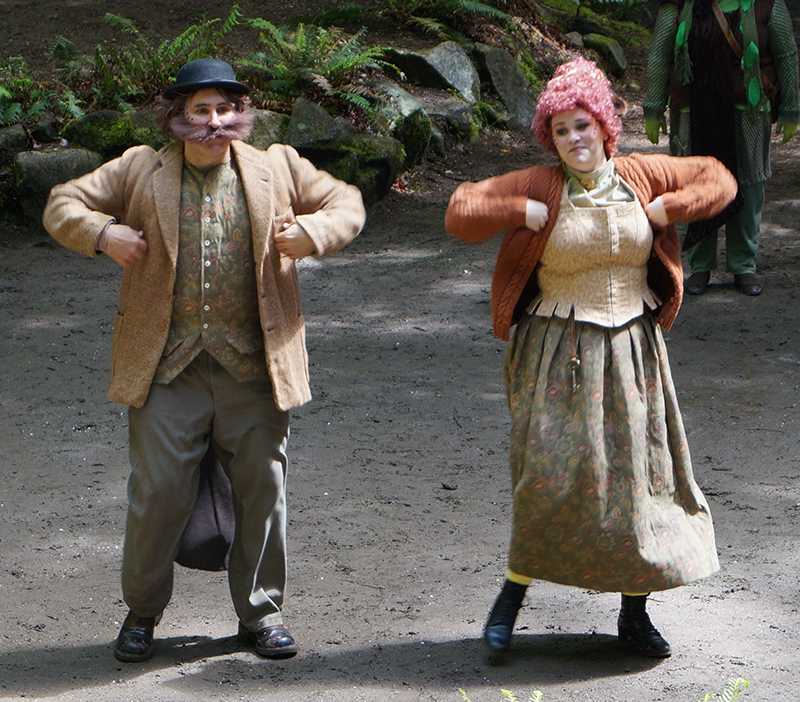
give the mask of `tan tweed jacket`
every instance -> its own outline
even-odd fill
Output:
[[[81,253],[94,257],[96,238],[112,217],[144,233],[148,246],[145,257],[124,269],[114,330],[110,400],[138,407],[144,404],[168,335],[178,249],[180,189],[183,164],[183,145],[175,143],[157,152],[146,146],[135,147],[91,173],[52,189],[43,219],[46,229],[62,244]],[[250,216],[261,319],[267,364],[278,409],[287,410],[310,400],[304,321],[294,260],[279,255],[272,238],[284,222],[296,219],[313,240],[319,256],[334,252],[356,237],[364,223],[365,213],[359,190],[317,169],[289,146],[275,145],[263,152],[238,141],[231,144],[244,186]]]
[[[475,183],[462,183],[451,197],[445,220],[447,231],[464,240],[477,243],[488,239],[503,230],[507,231],[499,252],[492,284],[492,310],[495,335],[508,341],[511,326],[515,325],[538,292],[535,269],[557,217],[564,183],[564,172],[560,165],[516,171]],[[735,178],[720,162],[711,157],[676,158],[663,155],[635,155],[614,158],[617,174],[632,188],[643,208],[661,194],[670,223],[679,220],[687,222],[711,217],[724,209],[735,197],[737,190]],[[683,293],[683,281],[679,242],[673,223],[664,228],[654,227],[653,247],[648,264],[648,284],[662,302],[655,319],[668,331],[679,311]],[[526,204],[529,198],[543,202],[548,206],[549,218],[544,228],[535,233],[525,227]]]

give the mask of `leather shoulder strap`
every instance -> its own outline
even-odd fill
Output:
[[[717,0],[712,0],[712,8],[715,16],[724,34],[726,39],[737,57],[741,59],[743,55],[742,49],[736,40],[726,20]]]
[[[742,49],[732,32],[725,18],[721,8],[717,0],[712,0],[711,4],[714,14],[727,41],[738,58],[742,60],[743,54]],[[775,88],[762,70],[761,75],[762,86],[766,92],[770,92]]]

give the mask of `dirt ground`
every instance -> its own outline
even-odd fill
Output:
[[[707,580],[653,597],[650,613],[675,650],[664,662],[632,656],[618,648],[615,637],[618,596],[539,582],[531,587],[507,665],[488,666],[480,644],[482,625],[504,575],[510,519],[507,459],[508,415],[500,376],[505,345],[491,336],[488,289],[499,240],[475,248],[448,238],[442,225],[446,201],[456,184],[527,165],[543,157],[527,137],[494,135],[407,177],[407,186],[371,208],[364,233],[344,251],[319,262],[305,262],[300,270],[315,400],[293,414],[289,483],[290,580],[284,615],[302,650],[288,662],[265,662],[238,645],[225,576],[177,568],[175,596],[160,626],[158,655],[145,664],[120,664],[110,648],[126,609],[120,597],[119,570],[126,501],[126,411],[106,400],[111,335],[119,273],[113,261],[86,259],[60,248],[35,229],[0,229],[0,457],[0,699],[74,702],[225,700],[292,702],[458,702],[464,688],[473,702],[496,702],[505,687],[524,700],[537,688],[548,702],[693,702],[734,676],[749,679],[748,701],[790,700],[800,681],[797,639],[800,556],[800,449],[798,445],[800,365],[798,142],[774,148],[774,176],[768,184],[759,265],[766,291],[756,299],[737,294],[727,274],[716,275],[706,296],[688,299],[667,339],[697,476],[714,513],[722,571]],[[633,86],[622,151],[648,151]],[[40,16],[74,13],[89,3],[47,2]],[[30,5],[10,2],[13,17]],[[18,26],[8,21],[2,40]]]

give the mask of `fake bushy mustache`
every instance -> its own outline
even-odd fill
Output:
[[[203,143],[219,137],[228,139],[245,140],[250,136],[254,116],[251,111],[235,113],[230,123],[214,128],[209,125],[196,125],[189,122],[183,114],[176,115],[169,121],[169,129],[173,137],[182,142],[192,142]]]

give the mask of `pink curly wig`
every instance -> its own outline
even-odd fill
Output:
[[[532,125],[536,139],[551,153],[558,155],[552,136],[551,121],[554,115],[577,108],[585,109],[597,120],[607,135],[604,145],[607,156],[612,157],[617,153],[617,142],[622,130],[621,119],[619,115],[620,103],[625,104],[612,91],[610,81],[594,62],[579,57],[560,66],[539,96]]]

